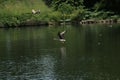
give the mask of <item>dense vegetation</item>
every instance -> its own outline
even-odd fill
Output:
[[[111,18],[119,18],[120,9],[119,7],[120,1],[118,0],[110,0],[112,1],[106,0],[51,0],[51,2],[48,1],[50,0],[45,0],[46,3],[49,2],[48,6],[51,6],[55,9],[53,10],[57,10],[63,13],[64,12],[65,14],[67,10],[67,14],[74,14],[73,20],[74,19],[79,18],[76,20],[86,19],[93,18],[91,19],[95,18],[99,19],[100,17],[100,19]],[[62,12],[61,10],[62,8]]]
[[[119,18],[120,10],[119,6],[120,2],[119,0],[110,0],[112,1],[104,0],[0,0],[0,24],[3,24],[7,26],[17,26],[21,23],[29,20],[33,20],[48,21],[55,21],[66,20],[79,21],[85,19],[98,19],[115,18]],[[31,10],[33,9],[38,10],[40,9],[40,14],[32,14]]]

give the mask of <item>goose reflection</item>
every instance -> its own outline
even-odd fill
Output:
[[[61,58],[64,64],[66,57],[66,48],[65,47],[61,47],[60,49],[61,53]]]

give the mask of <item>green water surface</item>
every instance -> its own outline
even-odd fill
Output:
[[[74,26],[68,25],[64,26],[60,26],[40,27],[18,28],[0,29],[0,80],[120,80],[120,24],[101,24],[97,25],[86,25],[80,26],[82,25]],[[58,31],[64,31],[62,30],[66,30],[65,36],[66,42],[61,42],[53,39],[58,37],[57,36]]]

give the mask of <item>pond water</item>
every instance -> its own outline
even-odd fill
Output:
[[[100,25],[86,25],[80,26],[82,25],[76,26],[68,25],[64,26],[60,26],[40,27],[18,28],[0,29],[0,80],[120,80],[120,24],[104,24]],[[57,36],[58,31],[63,31],[63,29],[67,31],[65,35],[66,42],[61,42],[53,39],[58,37]]]

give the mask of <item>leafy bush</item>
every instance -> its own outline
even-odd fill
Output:
[[[58,21],[62,19],[62,13],[61,13],[57,11],[53,12],[52,11],[49,15],[50,20],[53,21]]]
[[[21,22],[23,22],[31,18],[32,14],[28,14],[22,13],[24,14],[16,15],[17,19]]]

